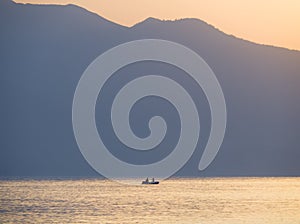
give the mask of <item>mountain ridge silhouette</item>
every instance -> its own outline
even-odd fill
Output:
[[[281,48],[286,49],[291,51],[295,51],[299,52],[300,50],[296,49],[292,49],[280,46],[273,45],[260,43],[256,42],[236,36],[233,34],[226,33],[224,32],[220,29],[208,23],[203,20],[196,18],[183,18],[171,20],[167,19],[161,19],[153,17],[149,17],[131,26],[125,26],[118,23],[112,21],[98,14],[99,13],[92,12],[82,7],[75,4],[68,4],[64,5],[54,4],[42,4],[22,3],[17,3],[12,0],[1,0],[3,4],[4,3],[33,6],[44,6],[65,7],[76,8],[78,9],[90,13],[88,14],[92,14],[102,20],[125,28],[133,28],[140,25],[140,24],[157,22],[162,23],[177,23],[193,21],[197,23],[201,23],[206,25],[224,34],[234,38],[249,42],[255,44],[270,47]]]
[[[87,163],[78,149],[73,133],[71,116],[74,91],[83,72],[94,59],[107,50],[125,42],[142,39],[163,39],[182,44],[199,54],[213,70],[222,87],[227,105],[228,115],[228,123],[224,142],[215,160],[205,171],[199,172],[197,168],[209,131],[209,109],[204,95],[192,84],[187,82],[201,111],[201,141],[190,161],[175,175],[180,176],[300,176],[300,165],[298,161],[300,157],[299,143],[300,123],[300,51],[258,44],[226,34],[198,19],[184,19],[176,21],[165,21],[149,18],[131,27],[127,27],[119,25],[77,6],[19,4],[8,0],[0,0],[0,27],[1,31],[0,42],[0,100],[1,104],[0,117],[0,133],[1,137],[0,148],[0,176],[88,176],[98,176]],[[150,62],[141,66],[133,65],[120,71],[120,77],[128,78],[130,74],[149,72],[153,73],[174,74],[183,84],[187,81],[178,70]],[[161,101],[153,102],[154,109],[161,110]],[[114,83],[107,91],[109,95],[118,85]],[[115,149],[121,148],[120,143],[111,141]],[[139,125],[140,121],[136,125],[136,131],[145,128]],[[137,119],[141,119],[140,113],[136,113]],[[97,120],[101,120],[101,116],[97,113]],[[170,119],[177,119],[172,115]]]

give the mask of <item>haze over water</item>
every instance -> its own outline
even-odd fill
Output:
[[[293,224],[300,223],[300,178],[200,178],[196,179],[172,179],[163,181],[158,185],[144,185],[138,186],[126,185],[106,180],[93,179],[85,180],[4,180],[0,181],[1,204],[0,209],[0,223],[207,223],[268,223],[272,224],[283,223]]]

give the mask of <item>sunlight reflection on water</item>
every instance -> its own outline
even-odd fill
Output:
[[[300,178],[204,178],[200,179],[174,179],[166,180],[157,185],[143,185],[139,186],[125,185],[107,180],[92,179],[84,180],[20,180],[0,181],[0,223],[273,223],[286,223],[291,224],[300,222]]]

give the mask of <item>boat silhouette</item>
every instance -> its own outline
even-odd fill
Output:
[[[159,181],[155,181],[153,177],[151,182],[150,180],[149,182],[149,180],[147,177],[145,181],[142,181],[142,184],[159,184]]]

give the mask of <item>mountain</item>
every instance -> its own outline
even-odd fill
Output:
[[[197,166],[209,134],[210,122],[210,114],[207,101],[201,90],[177,68],[161,63],[148,61],[123,67],[110,81],[110,85],[103,90],[107,97],[97,102],[96,113],[97,124],[104,124],[106,130],[98,130],[101,136],[107,136],[106,144],[112,145],[112,153],[126,161],[132,162],[136,154],[116,140],[108,120],[109,115],[104,108],[108,106],[108,102],[123,84],[142,73],[157,74],[171,74],[190,91],[200,112],[201,128],[200,142],[191,159],[176,175],[181,176],[300,176],[300,170],[300,117],[300,52],[276,47],[257,44],[228,35],[199,19],[185,19],[174,21],[166,21],[150,18],[132,27],[125,27],[111,22],[95,14],[74,5],[65,6],[18,4],[8,0],[0,0],[0,100],[1,104],[0,117],[0,176],[37,176],[41,177],[52,176],[96,176],[97,174],[87,163],[81,154],[75,140],[72,127],[72,102],[75,89],[82,74],[93,59],[110,48],[129,41],[147,38],[170,40],[184,45],[198,53],[212,69],[217,77],[223,90],[226,101],[228,116],[226,133],[223,144],[215,160],[206,170],[199,172]],[[163,100],[149,97],[134,108],[132,112],[137,121],[133,122],[133,128],[142,136],[147,136],[147,130],[143,125],[143,119],[152,115],[161,115],[166,119],[169,129],[162,150],[150,152],[140,160],[142,164],[152,162],[171,153],[165,146],[175,144],[178,136],[180,124],[176,111]],[[130,150],[128,155],[124,149]],[[117,77],[122,77],[119,83]]]

